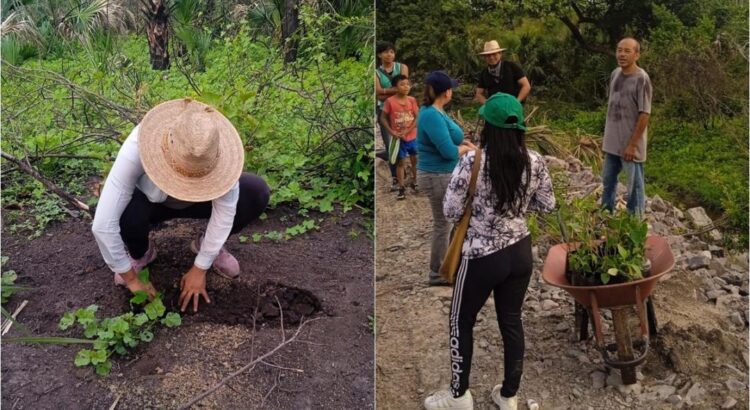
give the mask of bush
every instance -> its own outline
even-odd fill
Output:
[[[296,62],[285,66],[272,39],[256,35],[253,39],[246,24],[234,32],[213,40],[206,54],[197,57],[189,68],[176,64],[168,71],[151,71],[147,44],[141,36],[96,37],[90,49],[70,47],[59,58],[49,55],[47,60],[29,59],[21,69],[3,70],[3,151],[22,158],[27,153],[46,159],[33,162],[41,171],[69,192],[84,193],[81,178],[69,178],[72,171],[59,173],[70,165],[84,173],[84,182],[94,174],[105,175],[121,143],[146,111],[161,101],[189,96],[217,107],[237,128],[246,146],[246,169],[264,177],[273,188],[272,204],[291,203],[306,209],[329,211],[338,203],[346,210],[356,205],[368,210],[373,207],[371,107],[373,103],[373,83],[368,75],[372,53],[367,41],[359,41],[358,56],[338,59],[329,53],[337,53],[352,44],[332,46],[329,34],[349,29],[360,20],[329,13],[316,25],[310,25],[300,40],[301,50]],[[21,202],[35,185],[26,178],[5,178],[3,182],[4,201]],[[59,158],[60,154],[100,158],[81,161]],[[313,11],[305,9],[302,16],[311,21]],[[44,92],[45,98],[37,101],[28,97]],[[34,195],[34,205],[42,202]]]

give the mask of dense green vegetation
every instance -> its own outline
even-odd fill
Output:
[[[84,197],[90,191],[92,178],[105,175],[120,145],[147,110],[162,101],[189,96],[217,107],[236,126],[246,146],[246,170],[262,175],[272,188],[272,207],[285,202],[301,209],[304,217],[309,209],[328,213],[338,204],[344,211],[356,206],[368,211],[373,207],[372,148],[372,82],[367,74],[372,68],[373,29],[371,4],[346,0],[301,6],[298,10],[298,29],[290,34],[281,32],[286,9],[284,2],[265,1],[253,3],[182,0],[169,1],[170,68],[154,71],[147,38],[148,24],[136,3],[107,1],[118,12],[105,19],[106,11],[95,9],[100,2],[82,2],[92,10],[85,14],[74,0],[52,0],[39,3],[58,11],[51,14],[23,3],[5,2],[4,24],[18,29],[3,31],[2,103],[3,153],[26,161],[67,192]],[[14,163],[3,161],[3,205],[13,226],[37,235],[48,222],[64,217],[63,202],[37,181],[16,170]],[[75,21],[66,21],[65,10],[76,15]],[[296,52],[292,59],[287,53],[292,46]]]
[[[503,59],[520,62],[533,86],[526,108],[540,107],[531,124],[545,124],[550,127],[555,140],[594,165],[597,159],[582,145],[582,135],[598,150],[604,127],[607,81],[616,64],[614,52],[617,41],[628,34],[641,40],[643,49],[639,65],[649,73],[654,87],[653,109],[649,131],[648,160],[646,164],[647,195],[657,194],[687,206],[703,206],[716,217],[723,215],[722,228],[739,234],[740,247],[747,246],[748,218],[748,27],[748,3],[738,1],[698,0],[580,1],[560,2],[548,0],[517,1],[509,0],[481,0],[469,2],[450,0],[395,0],[381,3],[377,8],[378,39],[395,42],[397,49],[397,59],[408,64],[418,79],[430,70],[443,69],[463,80],[456,105],[464,119],[473,119],[476,109],[469,102],[475,76],[485,63],[476,56],[485,40],[496,39],[507,49]]]

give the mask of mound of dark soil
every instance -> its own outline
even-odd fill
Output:
[[[284,326],[298,324],[302,318],[310,318],[322,310],[322,306],[318,298],[310,291],[273,282],[266,282],[258,287],[246,282],[233,281],[226,286],[216,290],[210,295],[212,303],[208,304],[201,300],[198,314],[192,314],[192,302],[188,307],[185,313],[191,316],[191,320],[198,322],[206,322],[236,325],[258,326],[262,323],[267,323],[272,327],[280,325],[282,314]],[[180,307],[178,303],[180,292],[178,283],[174,283],[168,287],[155,281],[156,285],[161,289],[165,289],[164,296],[164,302],[168,309],[178,312]]]

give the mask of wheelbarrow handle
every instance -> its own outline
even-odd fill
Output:
[[[591,310],[593,318],[595,334],[596,341],[597,345],[600,349],[604,348],[604,339],[602,331],[602,322],[600,313],[599,304],[595,293],[592,289],[591,291],[589,291],[591,303]]]
[[[635,305],[639,320],[640,324],[640,328],[642,337],[646,339],[650,336],[649,333],[648,322],[646,316],[646,310],[644,306],[643,300],[641,298],[641,292],[640,285],[635,285]]]

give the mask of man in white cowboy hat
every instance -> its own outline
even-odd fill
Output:
[[[523,102],[531,90],[531,86],[521,67],[516,63],[509,61],[502,61],[502,54],[506,49],[500,47],[497,41],[493,40],[484,43],[484,50],[479,53],[487,63],[487,67],[478,75],[477,87],[475,91],[475,101],[484,104],[489,97],[499,92],[510,94],[516,97],[519,101]]]
[[[260,215],[268,203],[270,192],[264,180],[257,176],[242,172],[244,164],[244,148],[238,133],[226,117],[208,105],[186,98],[163,102],[149,111],[124,142],[103,187],[92,226],[92,230],[105,261],[114,274],[115,283],[126,286],[131,292],[144,291],[153,296],[157,293],[152,285],[141,282],[137,274],[156,258],[155,244],[148,239],[151,225],[175,218],[209,219],[205,234],[191,243],[191,250],[197,254],[193,265],[182,277],[179,303],[183,312],[192,299],[193,310],[197,311],[200,295],[210,304],[206,288],[206,271],[212,267],[219,275],[235,279],[240,273],[239,263],[223,246],[229,235],[236,233]]]

